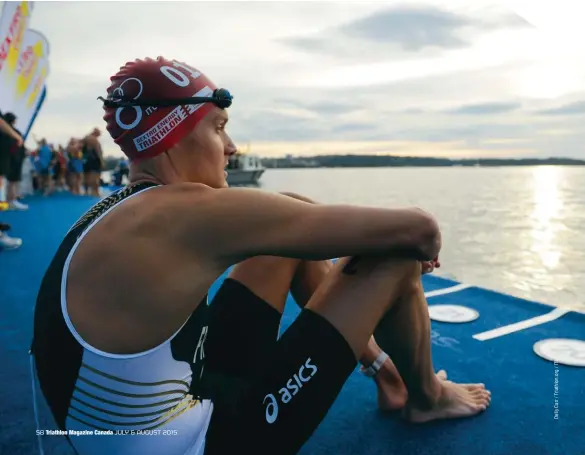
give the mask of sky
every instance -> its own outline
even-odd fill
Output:
[[[158,56],[183,61],[207,74],[218,86],[228,88],[234,96],[228,129],[237,145],[261,156],[336,154],[384,154],[462,158],[490,157],[562,157],[585,158],[585,38],[575,6],[561,0],[540,4],[536,1],[510,0],[499,3],[469,0],[386,1],[371,2],[37,2],[30,25],[45,34],[50,44],[50,73],[47,83],[48,97],[31,133],[57,144],[88,134],[95,125],[104,131],[102,144],[107,155],[122,156],[107,133],[98,96],[105,96],[110,76],[129,60]]]

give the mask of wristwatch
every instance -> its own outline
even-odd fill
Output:
[[[360,366],[361,373],[368,377],[372,377],[376,375],[379,371],[384,363],[389,357],[383,350],[369,367]]]

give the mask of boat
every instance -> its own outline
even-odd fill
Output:
[[[230,157],[228,164],[227,171],[228,175],[227,180],[228,184],[233,185],[256,185],[259,181],[266,169],[263,165],[260,157],[256,155],[248,153],[249,149],[249,145],[246,152],[238,152]]]
[[[425,275],[423,285],[431,318],[431,337],[434,368],[446,370],[450,379],[460,382],[484,382],[492,392],[492,403],[488,410],[474,418],[415,425],[405,424],[398,413],[378,412],[374,385],[355,368],[320,426],[301,450],[299,455],[379,455],[383,454],[422,455],[583,455],[585,446],[583,419],[585,412],[585,312],[550,306],[433,275]],[[14,233],[25,240],[19,250],[0,252],[1,283],[0,288],[0,361],[6,374],[0,375],[0,401],[2,405],[0,452],[12,455],[38,454],[28,357],[32,326],[32,311],[41,279],[57,247],[70,226],[98,199],[90,197],[81,198],[65,193],[57,193],[50,197],[32,196],[24,199],[31,209],[25,212],[2,212],[2,221],[12,224]],[[73,455],[63,435],[40,437],[46,454]],[[40,431],[57,429],[37,388]],[[280,330],[286,330],[300,312],[289,294]],[[226,277],[227,271],[213,284],[209,295],[211,300]],[[39,231],[39,219],[44,225]]]

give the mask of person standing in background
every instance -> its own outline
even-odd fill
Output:
[[[22,146],[24,141],[19,133],[4,119],[4,115],[0,112],[0,210],[6,210],[8,206],[6,199],[6,176],[8,175],[10,164],[10,139],[16,140],[17,145]]]
[[[8,175],[10,166],[10,141],[12,138],[18,146],[23,146],[23,139],[4,119],[4,117],[0,111],[0,211],[7,210],[9,206],[6,200],[6,192],[5,188],[6,182],[6,176]],[[8,236],[6,232],[10,227],[5,224],[1,223],[3,228],[0,231],[0,250],[16,249],[22,245],[22,239]]]
[[[32,196],[34,193],[34,170],[33,155],[31,150],[25,148],[25,157],[23,161],[21,176],[21,181],[19,185],[18,194],[21,196]]]
[[[24,160],[26,156],[25,146],[13,138],[8,138],[8,151],[9,151],[7,179],[8,183],[7,192],[7,200],[10,210],[20,210],[18,211],[28,210],[28,206],[22,203],[18,200],[19,196],[19,188],[22,177],[22,169]],[[14,127],[17,118],[14,114],[9,112],[4,115],[4,119],[14,130],[20,136],[22,136],[21,132]]]
[[[113,184],[116,186],[122,186],[124,183],[124,177],[129,178],[129,163],[127,159],[121,158],[113,172]]]
[[[39,187],[43,192],[44,196],[49,196],[53,191],[53,181],[52,176],[53,174],[54,154],[52,149],[44,138],[39,141],[39,147],[37,156],[35,162],[35,167],[38,175],[39,183]]]
[[[83,139],[84,172],[85,176],[85,182],[86,194],[97,197],[101,196],[99,190],[101,173],[104,167],[103,155],[101,145],[98,139],[101,133],[96,127],[91,133]]]
[[[72,194],[79,195],[81,194],[82,177],[84,169],[82,146],[81,141],[71,138],[67,146],[66,150],[68,157],[68,176],[69,184]]]
[[[54,152],[55,156],[54,173],[54,182],[57,191],[64,191],[67,189],[66,180],[67,169],[68,161],[65,150],[60,144]]]

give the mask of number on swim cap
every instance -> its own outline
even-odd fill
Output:
[[[167,66],[162,66],[160,70],[167,78],[177,85],[181,87],[185,87],[189,85],[190,81],[188,77],[182,72],[176,69],[177,68],[181,68],[188,72],[191,77],[195,79],[199,77],[201,73],[185,65],[175,61],[173,61],[173,65],[175,68]]]

